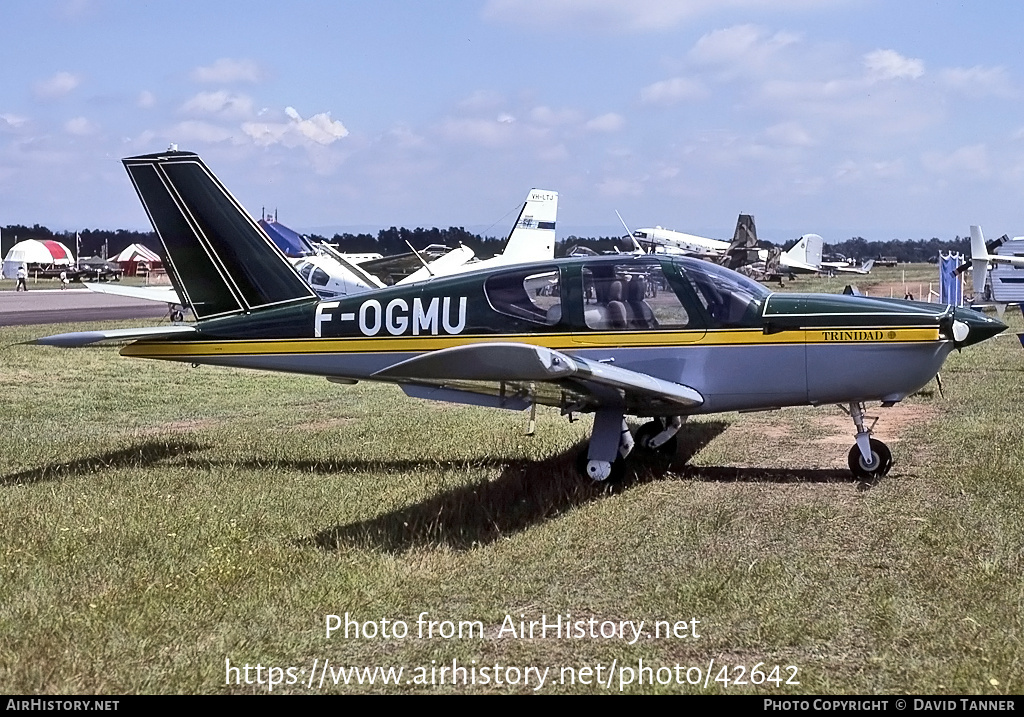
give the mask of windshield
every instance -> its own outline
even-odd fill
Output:
[[[741,274],[712,263],[691,258],[679,258],[673,260],[689,280],[716,325],[720,327],[757,327],[760,323],[760,318],[766,299],[771,295],[771,291],[759,283]]]

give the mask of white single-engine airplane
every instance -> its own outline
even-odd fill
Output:
[[[985,241],[981,226],[971,225],[971,259],[960,267],[960,271],[972,268],[972,281],[975,298],[980,301],[984,297],[987,274],[992,265],[1003,265],[1016,268],[1024,268],[1024,256],[1020,256],[1000,254],[991,254]],[[1002,240],[995,240],[993,249],[1009,239],[1003,236]],[[1023,238],[1017,237],[1013,241]]]
[[[628,415],[652,419],[637,430],[635,444],[645,451],[674,451],[677,434],[688,415],[830,403],[844,404],[853,419],[857,435],[847,460],[854,475],[873,480],[891,469],[891,453],[865,423],[865,401],[893,405],[931,381],[951,350],[980,342],[1006,329],[1005,324],[965,308],[856,296],[772,293],[760,284],[724,267],[694,258],[662,255],[581,257],[503,266],[323,302],[195,153],[170,151],[123,160],[165,250],[169,276],[198,319],[195,324],[63,334],[38,340],[48,345],[79,346],[110,340],[135,341],[120,350],[126,356],[317,375],[342,384],[364,380],[396,383],[408,396],[518,410],[539,404],[559,407],[563,414],[595,413],[593,432],[579,465],[595,481],[620,477],[635,440],[624,419]]]

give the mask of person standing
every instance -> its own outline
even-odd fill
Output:
[[[28,290],[27,283],[27,268],[23,265],[19,267],[17,274],[17,280],[16,291],[22,290],[26,291]]]

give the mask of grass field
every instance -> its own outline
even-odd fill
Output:
[[[411,400],[391,385],[333,385],[322,379],[125,359],[109,348],[63,350],[18,343],[72,326],[3,328],[0,455],[0,693],[266,693],[273,674],[275,692],[532,692],[548,667],[541,692],[616,692],[640,662],[668,684],[625,684],[625,692],[890,693],[1007,694],[1024,689],[1024,439],[1019,399],[1024,389],[1024,352],[1011,332],[949,358],[942,373],[944,397],[932,385],[893,409],[870,408],[897,461],[890,475],[875,485],[860,485],[845,468],[853,424],[836,408],[706,416],[687,424],[677,457],[668,465],[647,464],[615,491],[593,486],[575,476],[573,459],[589,432],[589,417],[571,424],[552,411],[538,411],[538,435],[525,437],[527,415]],[[677,630],[673,637],[573,637],[511,635],[508,624],[567,615],[587,630],[628,620]],[[405,621],[407,637],[326,636],[325,620],[346,613],[359,622]],[[405,668],[399,684],[359,684],[348,668]],[[454,662],[477,671],[477,685],[433,685]],[[901,279],[899,270],[878,271],[853,283],[883,287]],[[807,279],[788,288],[841,290],[846,280]],[[1013,332],[1024,329],[1018,312],[1007,315]],[[464,636],[440,636],[463,620]],[[433,637],[417,636],[433,620]]]

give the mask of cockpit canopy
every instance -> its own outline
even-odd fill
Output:
[[[771,292],[759,283],[718,265],[692,258],[660,256],[608,256],[587,258],[561,267],[537,265],[522,266],[490,276],[484,283],[485,294],[492,308],[499,313],[535,324],[553,327],[568,323],[576,330],[611,331],[707,329],[712,328],[755,328],[760,326],[764,304]]]

